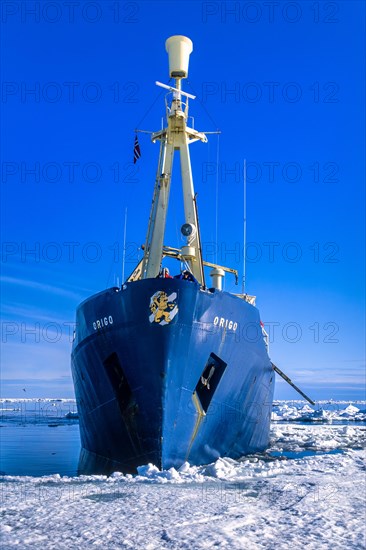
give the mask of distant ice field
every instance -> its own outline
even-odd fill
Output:
[[[2,399],[0,403],[0,474],[17,475],[43,475],[56,474],[72,476],[77,475],[80,451],[80,444],[77,409],[75,400],[67,399]],[[366,422],[366,402],[320,402],[313,408],[301,401],[276,401],[273,408],[270,448],[258,456],[261,460],[270,460],[274,458],[300,458],[322,452],[341,452],[346,449],[358,449],[362,444]]]

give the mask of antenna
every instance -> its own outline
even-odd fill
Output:
[[[245,292],[246,276],[246,159],[244,159],[243,176],[243,232],[243,269],[242,290],[242,294],[246,293]]]
[[[216,163],[216,190],[215,188],[216,193],[215,216],[215,241],[216,239],[215,248],[215,262],[217,265],[218,261],[218,250],[219,246],[218,239],[218,205],[219,183],[219,133],[217,136],[217,140]]]
[[[126,246],[126,238],[127,218],[127,208],[126,206],[125,211],[124,227],[123,246],[123,251],[122,270],[122,283],[126,282],[125,281],[125,266]]]
[[[185,92],[179,89],[162,83],[158,81],[156,81],[155,84],[160,87],[161,87],[170,91],[172,91],[189,98],[191,99],[195,99],[197,97],[193,95]]]

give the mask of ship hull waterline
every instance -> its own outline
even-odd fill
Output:
[[[72,353],[72,372],[79,416],[81,443],[84,455],[115,463],[117,470],[134,473],[139,465],[151,463],[160,468],[180,467],[185,461],[197,465],[210,463],[222,455],[237,459],[246,454],[263,450],[268,446],[270,418],[275,378],[263,336],[258,310],[248,302],[229,293],[215,290],[204,290],[193,281],[156,278],[127,283],[121,288],[111,288],[93,296],[81,304],[77,310],[76,331]]]

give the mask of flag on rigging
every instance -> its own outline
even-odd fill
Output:
[[[140,157],[141,156],[140,145],[139,147],[138,137],[136,133],[135,137],[134,146],[134,165]]]

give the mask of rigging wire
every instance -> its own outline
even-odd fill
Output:
[[[221,132],[217,129],[220,128],[206,107],[204,103],[200,98],[200,96],[195,90],[188,78],[186,81],[190,89],[195,95],[201,107],[206,114],[217,130],[217,134],[216,157],[216,190],[215,221],[215,264],[218,260],[218,251],[219,247],[218,242],[218,200],[219,178],[219,159],[220,149],[219,136]]]
[[[136,126],[136,128],[140,128],[139,127],[142,123],[153,108],[157,102],[164,92],[164,89],[161,89],[156,97],[141,119]],[[170,78],[168,82],[168,83],[171,82],[172,78]]]
[[[188,79],[187,81],[186,81],[192,91],[196,96],[196,98],[200,104],[202,108],[205,112],[206,114],[217,129],[220,127],[218,125],[211,115],[208,110],[205,106],[203,102],[200,98],[200,97],[197,93],[192,85]]]

